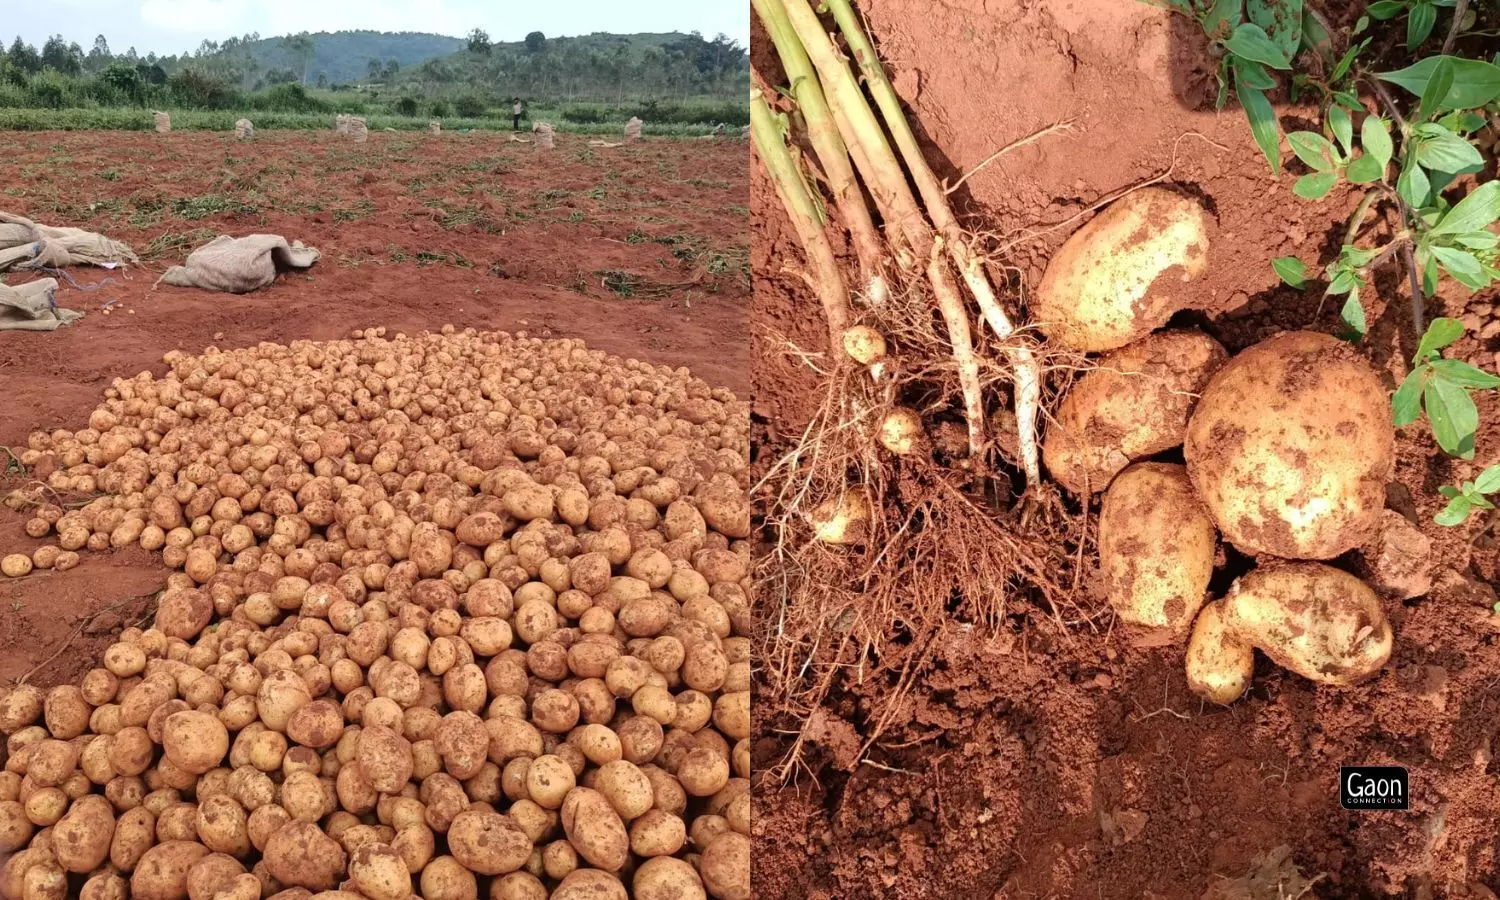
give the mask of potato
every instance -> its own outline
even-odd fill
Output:
[[[8,689],[0,697],[0,733],[10,735],[35,722],[42,714],[44,706],[44,694],[33,685],[21,684]]]
[[[635,871],[632,883],[633,897],[637,900],[707,900],[703,882],[698,873],[688,862],[669,856],[659,856],[646,861]]]
[[[292,820],[272,834],[266,844],[264,858],[268,872],[280,883],[287,886],[304,887],[314,891],[331,890],[344,875],[347,857],[343,848],[314,824]]]
[[[60,785],[76,771],[80,753],[80,747],[73,742],[51,739],[43,739],[32,746],[30,755],[27,761],[26,774],[33,784],[40,787],[50,787]]]
[[[842,337],[842,344],[846,354],[860,365],[871,365],[885,358],[887,350],[885,338],[872,327],[865,325],[857,325],[844,330]]]
[[[0,562],[0,572],[7,576],[18,578],[29,574],[33,568],[33,560],[24,553],[14,553],[5,556]]]
[[[1394,430],[1387,392],[1373,369],[1351,345],[1318,332],[1284,332],[1248,349],[1229,362],[1209,382],[1189,424],[1184,453],[1191,480],[1228,541],[1248,554],[1298,559],[1330,559],[1366,542],[1374,533],[1385,505],[1385,488],[1394,465]]]
[[[155,625],[169,636],[186,640],[194,639],[212,620],[214,612],[213,603],[207,594],[195,589],[167,591],[159,601]]]
[[[866,495],[859,489],[845,490],[841,496],[824,501],[814,510],[811,523],[817,540],[836,545],[851,545],[863,542],[868,536],[870,508]]]
[[[105,869],[91,877],[83,886],[79,896],[80,900],[129,900],[128,881],[116,873]],[[258,900],[258,896],[253,900]]]
[[[44,861],[26,868],[23,877],[23,900],[64,900],[67,896],[67,874],[53,861]]]
[[[115,820],[112,806],[102,795],[90,794],[79,798],[52,830],[52,848],[59,864],[69,872],[86,873],[98,868],[108,858],[115,829]]]
[[[615,875],[595,869],[578,869],[563,878],[551,894],[551,900],[628,900],[627,890]]]
[[[186,841],[167,841],[149,848],[140,859],[131,876],[130,889],[132,900],[187,900],[187,875],[193,865],[209,854],[209,850],[200,844]]]
[[[1162,326],[1176,311],[1192,306],[1194,295],[1188,284],[1207,268],[1211,219],[1199,201],[1165,187],[1148,187],[1134,191],[1115,201],[1074,233],[1051,258],[1032,302],[1033,316],[1051,343],[1071,350],[1098,352],[1120,348]]]
[[[572,767],[559,756],[549,754],[538,757],[529,766],[526,779],[526,788],[530,799],[546,809],[559,809],[565,797],[576,786],[576,778]]]
[[[453,858],[468,869],[481,875],[500,875],[519,870],[530,856],[533,848],[531,839],[510,817],[483,810],[471,809],[460,813],[454,818],[447,832],[448,847]]]
[[[233,889],[240,877],[247,874],[245,867],[232,856],[222,853],[211,853],[195,862],[186,875],[186,889],[190,900],[215,900],[221,892]]]
[[[237,857],[245,856],[251,848],[246,811],[234,798],[225,793],[200,799],[196,815],[196,830],[202,843],[216,852]]]
[[[338,704],[327,698],[313,701],[297,709],[287,721],[287,736],[303,746],[322,750],[334,745],[343,734],[345,727],[344,715]]]
[[[1043,450],[1048,471],[1070,491],[1080,495],[1105,489],[1117,473],[1131,462],[1182,445],[1192,410],[1209,379],[1227,361],[1228,355],[1220,343],[1198,331],[1158,332],[1104,356],[1069,389],[1056,413],[1054,422],[1047,430]]]
[[[422,870],[420,878],[420,896],[426,900],[475,900],[479,894],[476,876],[451,856],[442,856],[433,860]]]
[[[1100,565],[1109,602],[1139,645],[1152,646],[1183,640],[1203,603],[1214,566],[1215,530],[1212,518],[1195,496],[1184,466],[1165,463],[1137,463],[1118,475],[1104,497],[1099,517],[1098,538]]]
[[[142,805],[123,811],[115,825],[109,851],[109,860],[114,867],[125,872],[133,872],[142,856],[155,844],[155,815]]]
[[[632,852],[641,857],[667,856],[676,854],[686,842],[686,826],[681,818],[661,810],[651,809],[632,822],[628,832]]]
[[[751,842],[747,836],[731,831],[723,834],[714,839],[704,851],[699,862],[699,871],[709,895],[717,900],[751,900]]]
[[[561,821],[568,839],[583,858],[596,868],[612,872],[620,870],[628,860],[629,854],[628,836],[623,823],[608,800],[600,792],[580,787],[570,792],[561,806]]]
[[[0,801],[0,854],[8,854],[25,847],[30,840],[34,831],[33,824],[27,819],[24,805],[16,800]]]
[[[1249,687],[1252,679],[1254,663],[1253,647],[1229,633],[1224,620],[1224,601],[1212,601],[1204,606],[1197,618],[1187,648],[1185,665],[1188,685],[1196,694],[1217,704],[1228,705],[1241,697]]]
[[[349,866],[349,880],[363,895],[371,900],[407,900],[412,894],[412,880],[405,861],[391,846],[380,843],[367,843],[358,847],[352,855]]]
[[[374,789],[383,793],[395,793],[411,780],[413,772],[412,746],[408,740],[388,727],[375,725],[363,729],[359,734],[357,764],[360,772]]]
[[[163,746],[167,758],[184,770],[196,775],[205,773],[222,762],[229,748],[229,734],[225,726],[214,714],[193,710],[174,713],[167,718],[163,732]]]
[[[1355,576],[1322,564],[1307,562],[1272,563],[1253,570],[1236,581],[1224,599],[1223,620],[1227,633],[1264,652],[1272,661],[1304,677],[1325,684],[1350,685],[1374,676],[1391,656],[1394,635],[1375,593]]]

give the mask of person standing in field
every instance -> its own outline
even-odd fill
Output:
[[[521,131],[520,126],[523,110],[523,106],[522,102],[519,98],[515,98],[513,105],[513,131],[517,132]]]

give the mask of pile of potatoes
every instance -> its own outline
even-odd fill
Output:
[[[140,545],[174,568],[149,628],[127,627],[80,682],[42,690],[23,684],[0,693],[0,731],[8,736],[0,782],[0,895],[18,900],[239,900],[362,897],[372,900],[601,900],[750,897],[748,407],[679,370],[606,356],[575,342],[452,329],[411,337],[371,328],[347,340],[167,354],[168,373],[115,381],[83,430],[34,434],[21,458],[57,490],[105,493],[78,511],[32,505],[28,533],[57,542],[6,558],[7,575],[76,565],[77,552]]]
[[[1231,358],[1213,337],[1191,329],[1157,331],[1176,311],[1194,306],[1185,286],[1208,266],[1211,221],[1197,200],[1162,187],[1130,193],[1075,233],[1055,255],[1039,288],[1035,308],[1050,342],[1075,351],[1103,353],[1094,367],[1071,387],[1056,412],[1042,449],[1049,471],[1065,488],[1084,498],[1103,490],[1097,540],[1107,597],[1135,641],[1150,646],[1186,643],[1187,680],[1195,692],[1220,704],[1237,700],[1250,685],[1255,649],[1292,672],[1322,683],[1348,685],[1376,674],[1390,656],[1394,636],[1374,591],[1354,576],[1324,563],[1374,538],[1394,461],[1394,431],[1387,392],[1371,366],[1350,345],[1318,332],[1283,332]],[[1207,602],[1221,535],[1256,564],[1218,600]],[[1185,465],[1153,458],[1181,447]]]

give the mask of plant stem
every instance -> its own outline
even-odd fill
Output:
[[[988,324],[1002,342],[1013,337],[1016,329],[996,296],[981,262],[974,254],[947,201],[947,194],[928,164],[876,52],[848,0],[825,0],[843,35],[915,183],[929,215]],[[1035,432],[1040,404],[1040,371],[1029,346],[1015,343],[1005,348],[1015,373],[1017,422],[1023,467],[1029,485],[1041,482]]]
[[[1355,242],[1360,224],[1377,197],[1376,192],[1370,191],[1365,194],[1350,218],[1345,232],[1344,244],[1349,245]]]
[[[883,252],[881,241],[857,181],[845,146],[817,76],[805,51],[787,19],[782,0],[752,0],[752,6],[770,34],[791,86],[791,90],[807,124],[809,138],[823,168],[835,203],[849,229],[868,295],[884,295]]]
[[[1404,242],[1401,248],[1404,264],[1407,270],[1411,294],[1414,333],[1419,341],[1425,330],[1424,297],[1410,242]]]
[[[1453,22],[1441,48],[1442,55],[1449,55],[1454,44],[1461,31],[1463,20],[1468,11],[1469,0],[1457,0],[1454,10]]]
[[[809,279],[822,304],[830,334],[829,354],[831,359],[840,359],[841,336],[850,321],[846,287],[821,222],[817,208],[785,144],[768,105],[760,91],[752,89],[750,96],[752,134],[757,152],[772,178],[779,196],[798,234],[812,270]]]

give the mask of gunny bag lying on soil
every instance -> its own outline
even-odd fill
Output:
[[[84,313],[56,307],[53,297],[57,286],[57,280],[48,278],[12,287],[0,283],[0,330],[52,331],[63,325],[71,324],[82,317]]]
[[[169,268],[157,283],[235,293],[246,293],[271,284],[279,271],[290,269],[307,269],[321,257],[317,249],[304,246],[300,241],[289,243],[280,235],[256,234],[237,239],[222,234],[189,255],[184,265]]]

